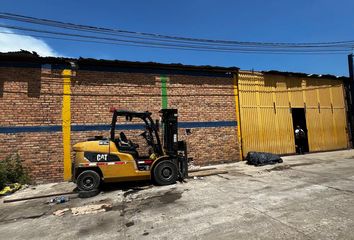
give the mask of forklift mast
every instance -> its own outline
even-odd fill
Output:
[[[161,117],[162,128],[163,142],[163,147],[165,154],[170,156],[176,160],[177,167],[179,172],[179,178],[182,179],[186,178],[188,175],[188,166],[187,149],[187,145],[185,141],[178,141],[178,116],[177,109],[163,109],[160,111]]]
[[[166,155],[175,156],[177,156],[178,146],[178,132],[177,109],[163,109],[160,111],[161,115],[162,130],[163,140],[163,148],[165,152]]]

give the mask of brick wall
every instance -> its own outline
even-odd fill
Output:
[[[59,70],[48,71],[47,69],[42,69],[40,65],[33,67],[0,67],[0,127],[18,127],[22,126],[35,127],[53,127],[61,125],[62,82]],[[63,160],[62,139],[62,135],[60,131],[54,132],[49,132],[39,128],[32,132],[21,132],[8,134],[0,133],[0,155],[3,160],[7,155],[18,153],[25,165],[28,169],[32,178],[39,182],[52,182],[62,180],[63,169],[62,158]],[[15,128],[8,131],[16,132]]]
[[[218,77],[206,77],[182,75],[170,75],[168,83],[168,99],[169,107],[178,109],[179,113],[179,121],[184,122],[211,122],[236,121],[234,93],[232,78]],[[192,157],[196,164],[204,165],[217,162],[227,162],[239,160],[239,148],[237,138],[237,127],[217,127],[213,128],[191,128],[192,135],[185,135],[185,129],[180,130],[181,139],[187,140],[189,149],[189,157]]]
[[[22,160],[30,172],[32,178],[39,182],[48,182],[61,181],[63,177],[63,152],[61,126],[62,122],[61,117],[63,83],[60,75],[61,69],[49,69],[46,65],[43,69],[40,65],[29,67],[0,67],[0,126],[7,131],[0,133],[0,154],[2,158],[12,153],[19,153]],[[185,128],[179,130],[180,138],[188,141],[189,155],[196,164],[206,164],[239,160],[239,148],[237,138],[237,128],[233,126],[218,125],[213,127],[201,125],[196,126],[190,123],[219,123],[236,121],[232,77],[203,76],[187,74],[166,74],[168,78],[167,84],[168,106],[179,110],[179,121],[192,130],[190,135],[186,135]],[[71,90],[71,126],[95,126],[105,124],[109,125],[111,121],[110,107],[114,106],[120,109],[127,109],[137,111],[150,110],[153,114],[153,118],[158,118],[158,112],[161,108],[161,83],[158,75],[153,71],[146,73],[111,71],[97,71],[93,69],[83,70],[79,68],[72,77]],[[77,131],[72,127],[71,138],[72,144],[85,140],[90,137],[98,135],[110,136],[108,130],[103,131],[91,130]],[[142,131],[129,131],[127,135],[134,141],[139,143],[144,152],[144,145],[137,135]],[[29,131],[23,127],[32,127]],[[18,129],[12,127],[22,127]]]

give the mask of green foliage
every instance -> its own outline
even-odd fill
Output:
[[[7,185],[13,183],[17,183],[24,184],[29,183],[30,180],[27,172],[23,167],[20,158],[19,154],[14,154],[6,157],[4,160],[0,160],[0,190],[6,186]]]

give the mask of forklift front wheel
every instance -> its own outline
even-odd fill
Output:
[[[79,175],[77,179],[77,184],[78,188],[82,191],[90,191],[98,189],[100,184],[101,179],[98,173],[92,170],[86,170],[79,174]]]
[[[153,171],[153,178],[156,184],[159,185],[167,185],[174,184],[176,181],[178,176],[177,168],[175,164],[171,162],[166,160],[167,161],[162,161],[158,163],[157,164],[154,168]]]

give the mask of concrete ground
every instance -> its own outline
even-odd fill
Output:
[[[354,239],[354,151],[350,150],[285,157],[282,164],[259,167],[248,166],[243,162],[216,166],[222,169],[228,169],[228,173],[196,179],[189,179],[187,183],[161,187],[156,187],[146,184],[106,186],[104,192],[93,198],[81,199],[72,195],[69,202],[55,205],[47,204],[48,199],[40,199],[14,203],[0,203],[0,239],[7,239]],[[94,203],[108,203],[114,206],[109,211],[92,214],[73,216],[70,211],[59,217],[52,214],[55,210],[85,205]],[[7,198],[15,198],[23,196],[61,192],[74,189],[74,185],[70,183],[57,183],[37,186],[20,191]]]

